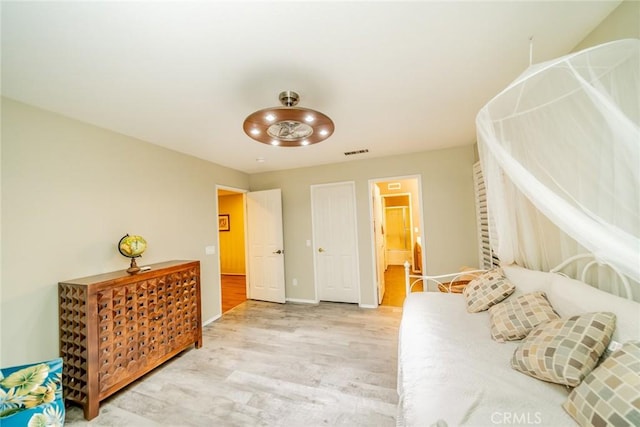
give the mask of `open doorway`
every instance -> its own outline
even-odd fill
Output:
[[[218,209],[219,249],[221,296],[221,309],[223,314],[246,301],[247,297],[245,232],[245,196],[243,191],[217,187]]]
[[[404,177],[370,180],[371,208],[371,222],[373,230],[373,249],[376,289],[379,305],[402,306],[405,297],[404,263],[409,261],[411,273],[422,273],[424,264],[422,210],[422,197],[419,176]]]

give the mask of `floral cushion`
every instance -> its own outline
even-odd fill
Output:
[[[548,301],[544,292],[537,291],[504,301],[491,307],[489,310],[491,329],[491,335],[493,339],[499,342],[522,339],[536,326],[542,323],[559,318]]]
[[[65,412],[61,386],[63,360],[59,358],[54,360],[35,364],[16,366],[0,370],[0,423],[3,427],[18,426],[64,426]]]
[[[511,295],[515,290],[515,286],[506,277],[501,268],[496,268],[485,273],[468,283],[463,292],[464,297],[467,304],[467,312],[474,313],[484,311]]]
[[[633,341],[625,344],[618,350],[614,352],[586,377],[583,382],[572,391],[563,407],[581,426],[607,426],[640,425],[640,341]]]
[[[562,319],[553,320],[539,325],[531,331],[514,352],[511,363],[512,367],[521,372],[542,380],[576,387],[596,365],[599,359],[609,344],[616,322],[616,314],[605,312],[598,312],[580,315]]]

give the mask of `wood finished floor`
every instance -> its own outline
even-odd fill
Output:
[[[381,305],[386,306],[402,307],[406,295],[405,274],[404,266],[400,265],[388,265],[385,274],[385,293]],[[413,287],[413,291],[422,291],[422,283],[418,283]]]
[[[223,274],[221,277],[222,310],[223,314],[229,310],[246,301],[247,300],[246,289],[246,275],[229,275]]]
[[[397,400],[396,386],[397,368],[397,335],[401,312],[401,308],[380,306],[376,309],[363,309],[354,304],[324,303],[317,305],[268,303],[249,300],[230,310],[221,319],[204,327],[204,344],[202,348],[188,350],[100,404],[100,415],[90,422],[85,422],[80,407],[70,406],[67,410],[66,426],[292,426],[394,426]]]

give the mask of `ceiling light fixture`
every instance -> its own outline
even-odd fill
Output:
[[[299,95],[292,91],[280,92],[279,99],[283,106],[263,109],[250,114],[244,121],[243,128],[246,134],[253,139],[265,144],[286,147],[306,146],[320,142],[331,136],[335,128],[332,120],[324,114],[307,108],[296,107],[299,101]]]

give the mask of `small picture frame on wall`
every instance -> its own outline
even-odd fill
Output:
[[[219,231],[230,231],[230,219],[229,214],[219,214]]]

